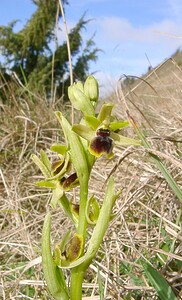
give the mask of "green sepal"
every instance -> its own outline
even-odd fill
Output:
[[[56,208],[59,200],[60,200],[64,193],[63,189],[60,185],[58,181],[56,185],[58,186],[53,190],[53,191],[50,203],[51,207],[54,209]]]
[[[103,125],[109,126],[110,121],[111,117],[112,110],[114,105],[113,103],[105,103],[107,104],[103,104],[100,111],[98,116],[98,120],[102,123],[104,123],[102,122],[107,123]]]
[[[72,130],[80,136],[88,141],[91,141],[95,135],[95,131],[93,130],[89,127],[85,125],[79,124],[74,124],[72,128]]]
[[[76,109],[82,112],[84,116],[87,115],[95,115],[95,112],[93,107],[88,97],[78,88],[74,85],[68,87],[68,96],[71,102],[75,108]]]
[[[68,291],[62,270],[58,268],[58,267],[54,261],[51,250],[50,237],[51,220],[51,216],[49,212],[45,218],[43,227],[42,236],[42,266],[44,275],[47,285],[48,288],[55,300],[67,300],[69,299],[69,295]]]
[[[129,126],[129,121],[113,121],[115,122],[111,122],[109,126],[109,128],[113,131],[120,130],[121,129]]]
[[[51,163],[46,153],[44,152],[46,151],[40,150],[40,155],[42,163],[45,165],[49,172],[51,172]]]
[[[94,131],[99,127],[101,123],[96,117],[92,116],[85,116],[85,120],[86,122]]]
[[[43,181],[36,182],[35,184],[40,187],[44,187],[54,189],[56,188],[56,184],[53,182],[47,180],[43,180]]]
[[[110,136],[115,142],[115,144],[125,146],[133,145],[136,146],[141,145],[141,142],[138,140],[131,138],[126,137],[111,131]]]
[[[64,156],[66,154],[67,148],[65,145],[61,145],[61,144],[54,143],[51,147],[50,150],[59,154],[63,155]]]
[[[50,171],[44,163],[34,154],[33,155],[32,153],[31,158],[36,165],[38,166],[45,178],[49,178],[51,176],[51,172]]]

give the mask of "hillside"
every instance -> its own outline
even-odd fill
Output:
[[[94,300],[100,293],[97,277],[99,269],[102,284],[109,299],[159,299],[155,290],[149,283],[143,271],[142,262],[150,262],[166,279],[176,295],[177,299],[181,299],[182,295],[181,287],[182,283],[182,235],[181,231],[182,211],[181,203],[169,186],[144,147],[129,147],[119,147],[115,149],[115,158],[107,161],[103,157],[97,161],[92,176],[90,190],[102,202],[103,191],[110,175],[113,173],[118,189],[123,188],[122,196],[118,200],[114,209],[114,216],[97,257],[87,273],[83,288],[84,296],[90,296]],[[64,140],[53,111],[61,109],[66,116],[70,115],[70,105],[60,102],[51,107],[40,97],[37,102],[33,103],[30,96],[25,93],[15,95],[12,90],[11,102],[2,105],[0,134],[1,138],[0,203],[1,240],[0,245],[1,275],[0,298],[5,299],[52,299],[46,288],[40,262],[41,248],[41,236],[43,221],[46,213],[49,209],[50,193],[47,189],[35,187],[34,182],[40,179],[41,175],[30,159],[32,153],[39,153],[42,148],[50,155],[50,144]],[[118,83],[117,93],[110,96],[105,100],[115,102],[116,106],[115,111],[118,117],[127,119],[126,109],[138,124],[152,146],[152,151],[158,155],[178,185],[182,186],[182,70],[175,60],[180,56],[167,60],[137,81],[132,86],[123,88],[122,83]],[[73,229],[60,208],[53,213],[52,233],[54,231],[54,240],[58,241],[67,229]],[[136,134],[132,127],[122,133],[136,138]]]

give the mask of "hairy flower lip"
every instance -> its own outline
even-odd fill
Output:
[[[72,186],[76,186],[78,183],[78,178],[76,173],[74,173],[72,174],[66,178],[63,182],[63,189],[66,190],[72,187]]]
[[[105,137],[109,137],[110,135],[110,130],[108,129],[103,128],[99,128],[96,133],[98,137],[99,136],[100,136],[104,138]]]
[[[91,153],[97,157],[99,157],[103,154],[110,155],[112,153],[113,145],[113,141],[110,137],[106,136],[97,135],[90,143],[89,148],[89,149]]]

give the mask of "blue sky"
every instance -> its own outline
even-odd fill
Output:
[[[103,88],[104,91],[110,91],[110,87],[114,88],[115,83],[122,74],[133,75],[139,75],[143,74],[147,71],[149,64],[148,58],[152,66],[155,66],[174,53],[177,48],[181,47],[182,43],[182,0],[111,0],[69,0],[69,4],[66,8],[66,17],[69,29],[73,27],[78,21],[81,16],[86,12],[86,18],[93,20],[87,24],[87,28],[83,33],[84,40],[88,39],[95,33],[94,41],[97,47],[104,51],[99,53],[98,61],[90,65],[90,72],[98,71],[94,74]],[[5,25],[13,19],[20,19],[17,29],[21,28],[36,9],[31,0],[1,0],[0,19],[0,25]],[[60,40],[64,38],[64,28],[59,36]]]

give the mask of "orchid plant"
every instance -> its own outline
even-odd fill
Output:
[[[101,205],[99,200],[93,195],[89,198],[89,181],[94,164],[97,159],[104,155],[107,159],[111,159],[114,154],[114,147],[117,145],[139,145],[140,141],[123,136],[119,133],[121,129],[129,125],[128,121],[117,120],[117,118],[112,115],[113,103],[107,103],[103,104],[98,115],[96,112],[99,96],[99,92],[98,83],[93,76],[89,76],[83,85],[80,81],[68,88],[68,96],[74,108],[82,113],[82,118],[79,124],[70,124],[60,111],[55,113],[64,133],[65,139],[65,144],[53,144],[50,150],[54,152],[57,157],[56,161],[52,163],[45,152],[42,150],[39,157],[33,154],[32,158],[35,163],[40,169],[45,179],[36,183],[39,187],[46,187],[52,190],[52,197],[50,203],[50,210],[45,217],[42,235],[42,265],[44,275],[49,291],[55,299],[65,299],[78,300],[82,299],[82,285],[85,272],[96,255],[112,217],[112,209],[115,202],[121,193],[121,191],[116,191],[114,180],[112,176],[109,178],[104,198]],[[60,242],[54,245],[52,252],[51,239],[51,211],[54,211],[59,204],[67,216],[73,222],[75,230],[73,233],[67,232]],[[79,189],[79,199],[78,203],[71,203],[67,191],[77,186]],[[70,269],[70,286],[67,285],[64,275],[64,269]],[[93,226],[93,231],[91,237],[87,233],[87,226]]]

